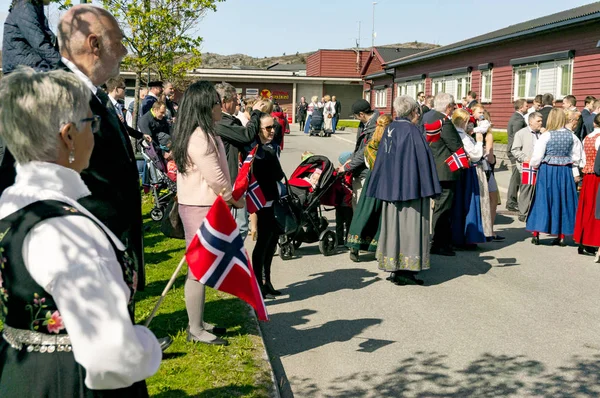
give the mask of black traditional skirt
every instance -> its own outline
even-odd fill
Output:
[[[109,398],[144,398],[149,397],[145,381],[138,382],[129,387],[115,390],[91,390],[85,386],[85,369],[75,361],[73,352],[55,352],[51,353],[29,352],[25,349],[18,350],[11,347],[3,338],[0,343],[0,397],[5,398],[63,398],[67,397],[90,398],[104,397]]]
[[[381,221],[382,202],[375,198],[367,197],[366,193],[371,179],[371,173],[369,172],[365,180],[363,187],[362,192],[353,215],[352,221],[349,229],[346,246],[352,249],[375,252],[377,248],[377,244],[379,237]]]

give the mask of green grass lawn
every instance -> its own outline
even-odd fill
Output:
[[[502,144],[508,144],[508,137],[507,132],[495,131],[493,131],[494,141],[494,142]]]
[[[157,374],[147,380],[150,397],[171,398],[189,397],[216,398],[245,397],[250,398],[268,397],[272,385],[269,366],[263,356],[263,345],[257,330],[257,326],[250,314],[250,307],[234,296],[207,288],[205,311],[205,321],[228,328],[228,333],[225,338],[231,343],[226,348],[186,342],[187,317],[184,300],[184,286],[186,267],[184,267],[173,287],[164,300],[150,327],[157,337],[171,336],[175,341],[164,355],[162,363]],[[159,230],[159,223],[150,220],[149,213],[153,205],[150,194],[143,197],[143,206],[145,234],[145,255],[147,279],[146,290],[136,294],[136,322],[141,325],[149,315],[184,253],[185,241],[166,238]]]
[[[349,119],[347,120],[339,120],[337,126],[338,127],[343,127],[358,128],[360,122],[357,120],[353,120]]]
[[[230,331],[226,337],[230,344],[226,348],[186,342],[187,317],[184,300],[185,266],[173,287],[162,304],[150,327],[159,338],[168,335],[174,338],[174,343],[167,351],[157,374],[147,380],[150,396],[157,397],[268,397],[271,382],[268,364],[263,357],[262,342],[258,334],[256,323],[250,316],[250,307],[236,297],[207,288],[205,311],[205,321],[225,327]],[[159,223],[152,221],[148,215],[152,205],[150,196],[145,196],[143,205],[144,217],[144,226],[150,228],[145,233],[145,255],[147,278],[147,286],[144,292],[137,292],[136,321],[142,324],[150,313],[184,253],[185,241],[166,238],[159,230]]]

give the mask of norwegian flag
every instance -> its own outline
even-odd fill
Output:
[[[430,144],[439,141],[441,137],[441,132],[443,123],[442,119],[432,123],[428,123],[424,124],[424,128],[426,133],[426,141]]]
[[[255,276],[236,223],[225,201],[219,196],[215,201],[188,248],[186,252],[186,259],[191,272],[201,283],[212,288],[235,295],[249,304],[255,309],[260,320],[267,321],[268,315],[257,280]]]
[[[456,171],[462,168],[470,168],[469,160],[463,148],[462,147],[445,160],[445,162],[450,168],[452,172]]]
[[[524,162],[522,166],[522,184],[525,185],[535,185],[537,177],[538,169],[532,166],[527,162]]]
[[[250,178],[250,183],[248,189],[246,198],[246,202],[248,213],[252,214],[263,208],[267,202],[262,191],[255,178],[252,174]]]
[[[257,148],[257,147],[251,150],[244,161],[240,163],[240,169],[238,175],[234,184],[233,189],[232,195],[234,200],[238,200],[248,191],[250,182],[251,168],[255,155]]]

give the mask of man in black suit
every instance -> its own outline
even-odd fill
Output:
[[[94,134],[94,147],[88,167],[80,175],[92,194],[78,201],[108,227],[125,245],[127,254],[131,261],[133,270],[137,272],[137,290],[143,290],[145,282],[140,185],[136,161],[129,137],[142,138],[142,133],[129,129],[119,120],[115,109],[108,95],[98,87],[106,82],[109,78],[118,76],[120,64],[127,51],[123,44],[123,34],[115,18],[106,10],[86,4],[74,6],[61,18],[58,28],[58,38],[62,58],[61,67],[74,73],[89,87],[93,94],[89,104],[93,114],[101,117],[100,130]],[[172,341],[169,337],[158,340],[163,350],[169,347]]]
[[[547,93],[542,95],[542,109],[538,110],[540,111],[538,112],[542,114],[542,132],[545,131],[547,121],[549,114],[552,109],[554,105],[554,98],[553,94],[549,93]]]
[[[442,194],[434,200],[434,206],[432,218],[433,230],[431,253],[449,256],[454,256],[455,252],[451,249],[451,212],[457,180],[459,179],[460,173],[451,171],[445,160],[463,146],[460,136],[450,119],[456,105],[452,95],[444,93],[438,93],[434,99],[434,108],[423,116],[423,124],[429,124],[442,120],[442,129],[438,140],[429,143],[435,161],[438,176],[442,189]]]
[[[508,144],[507,148],[512,148],[513,143],[516,132],[527,126],[524,116],[527,113],[528,107],[527,101],[523,99],[519,99],[514,102],[514,107],[515,111],[509,120],[507,128],[508,138]],[[512,171],[507,196],[507,202],[506,206],[507,210],[518,212],[518,193],[521,182],[521,177],[518,169],[516,166],[516,160],[509,149],[507,154],[511,163]]]
[[[142,102],[141,117],[151,110],[153,103],[158,101],[163,93],[163,81],[153,81],[148,83],[148,93]]]
[[[335,104],[334,109],[335,111],[332,122],[332,132],[335,133],[340,116],[341,118],[342,105],[340,101],[338,101],[336,96],[332,96],[332,102]]]
[[[580,128],[576,132],[581,141],[589,134],[593,131],[593,120],[595,116],[593,112],[595,112],[595,106],[596,98],[592,96],[587,96],[584,101],[584,107],[581,112],[580,122],[577,127]]]
[[[477,98],[477,93],[474,91],[469,91],[467,94],[466,99],[468,103],[467,106],[470,109],[475,105],[478,103]]]

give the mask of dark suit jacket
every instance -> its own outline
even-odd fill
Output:
[[[463,146],[462,142],[458,133],[451,121],[447,119],[445,115],[435,110],[431,110],[423,116],[423,123],[426,124],[435,122],[443,118],[442,129],[439,140],[430,144],[430,148],[433,154],[436,166],[439,181],[455,181],[459,179],[461,173],[457,172],[452,172],[449,167],[444,161]]]
[[[479,102],[476,100],[474,100],[470,102],[467,106],[467,108],[471,108]]]
[[[527,125],[523,116],[519,111],[515,111],[509,120],[507,128],[508,138],[508,148],[512,148],[512,146],[516,132],[527,126]],[[515,159],[510,150],[506,152],[508,156],[511,161],[514,161]]]
[[[335,116],[339,119],[341,118],[341,114],[342,108],[341,102],[338,100],[336,100],[335,111]]]
[[[142,290],[145,284],[140,184],[135,156],[129,138],[128,131],[118,118],[107,95],[99,89],[97,96],[92,95],[90,106],[92,113],[101,117],[101,125],[99,131],[94,134],[94,147],[90,160],[89,167],[81,173],[81,177],[91,192],[90,196],[80,199],[79,202],[104,223],[127,247],[127,254],[131,257],[138,272],[138,289]]]
[[[551,106],[545,106],[538,112],[542,114],[542,127],[545,128],[546,126],[547,121],[550,111],[554,108]]]
[[[249,150],[251,145],[256,141],[258,132],[260,127],[260,116],[262,113],[258,111],[252,111],[251,118],[246,127],[243,126],[240,120],[233,116],[222,112],[222,119],[216,124],[216,133],[222,140],[227,158],[230,176],[233,183],[237,177],[239,168],[239,155],[245,156]]]
[[[582,124],[579,137],[582,140],[589,134],[594,130],[594,122],[595,114],[590,112],[586,109],[583,109],[581,113],[580,121],[582,121]]]
[[[149,112],[153,105],[158,99],[152,95],[147,95],[143,98],[145,99],[142,101],[141,111],[141,115],[138,116],[141,117],[147,113],[148,112]]]
[[[146,134],[151,136],[153,141],[162,145],[168,145],[163,141],[170,139],[170,127],[165,116],[162,120],[156,119],[150,111],[139,119],[139,124],[138,128],[140,129],[141,133]]]

